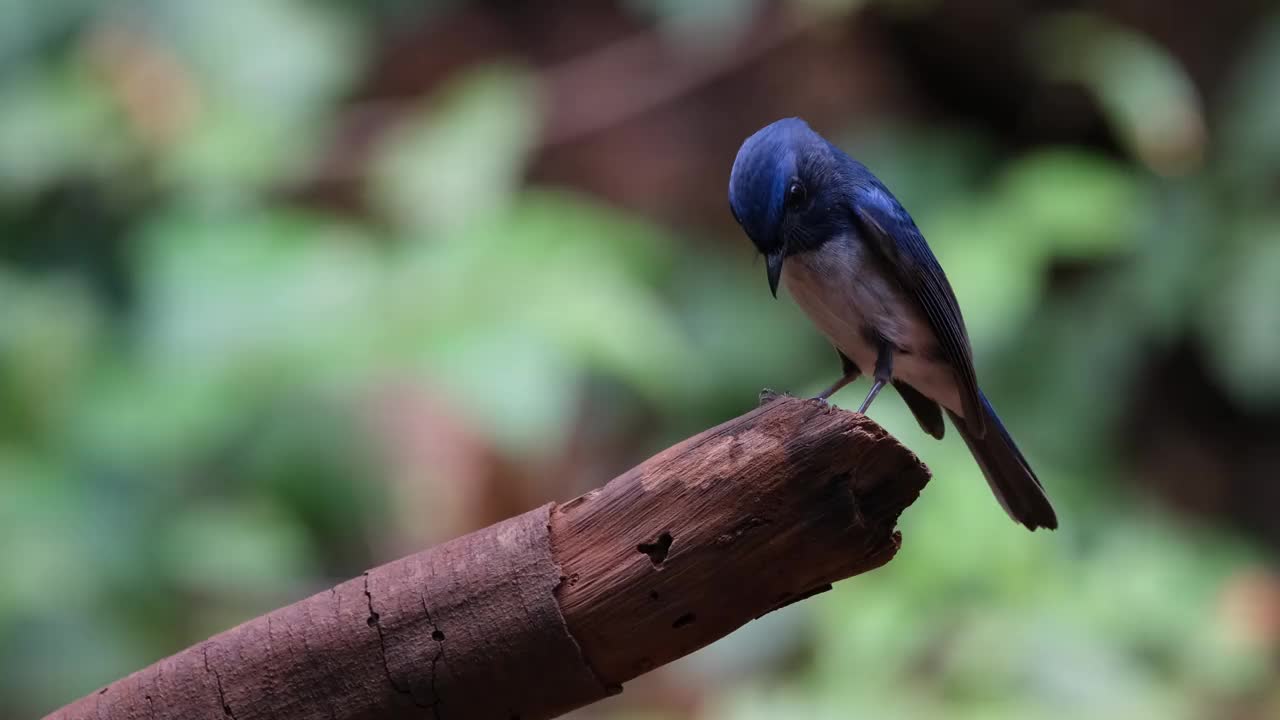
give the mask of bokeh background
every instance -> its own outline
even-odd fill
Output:
[[[547,501],[574,497],[676,440],[751,408],[762,386],[811,394],[833,379],[839,362],[787,298],[770,299],[762,266],[727,212],[726,179],[739,142],[769,120],[800,114],[882,176],[914,214],[947,270],[967,316],[982,381],[1060,507],[1060,531],[1030,535],[1004,517],[954,432],[941,444],[923,436],[892,392],[872,414],[930,463],[936,478],[903,520],[904,549],[890,566],[753,624],[718,645],[639,680],[579,718],[1280,718],[1280,190],[1280,9],[1268,1],[942,2],[927,0],[461,2],[248,0],[0,0],[0,717],[31,718],[220,630],[398,556]],[[861,401],[865,380],[836,397],[845,407]]]

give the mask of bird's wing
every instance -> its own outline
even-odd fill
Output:
[[[880,251],[886,260],[886,267],[919,303],[941,348],[942,353],[953,369],[959,386],[967,428],[977,438],[985,436],[985,422],[966,329],[956,298],[942,269],[913,220],[896,199],[883,187],[861,187],[852,209],[857,226],[863,233],[866,240]]]

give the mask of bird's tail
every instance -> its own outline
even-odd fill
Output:
[[[969,432],[963,419],[948,411],[955,425],[981,469],[997,499],[1012,518],[1032,531],[1040,527],[1056,529],[1058,525],[1056,515],[1038,479],[1004,427],[987,399],[980,394],[986,429],[984,437],[976,438]]]

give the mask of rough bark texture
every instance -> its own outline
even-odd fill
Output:
[[[915,499],[929,477],[922,463],[868,418],[814,401],[780,399],[664,451],[597,490],[559,506],[552,515],[552,541],[566,581],[557,591],[568,625],[601,680],[613,686],[710,643],[764,613],[829,588],[830,583],[884,565],[898,549],[899,538],[894,529],[899,513]]]
[[[929,474],[913,455],[867,418],[811,401],[783,398],[670,448],[601,488],[562,505],[550,504],[437,547],[368,571],[363,576],[239,626],[122,679],[48,716],[60,720],[442,718],[547,719],[620,690],[622,682],[710,643],[764,613],[829,588],[832,582],[881,566],[897,549],[896,517],[917,497]]]

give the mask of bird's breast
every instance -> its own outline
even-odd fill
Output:
[[[875,370],[879,337],[895,346],[893,376],[910,384],[922,393],[957,413],[962,411],[958,390],[950,367],[938,357],[937,340],[917,304],[881,265],[881,261],[855,238],[836,238],[813,251],[788,257],[783,267],[783,284],[801,308],[833,345],[857,364],[863,374],[870,375]]]

